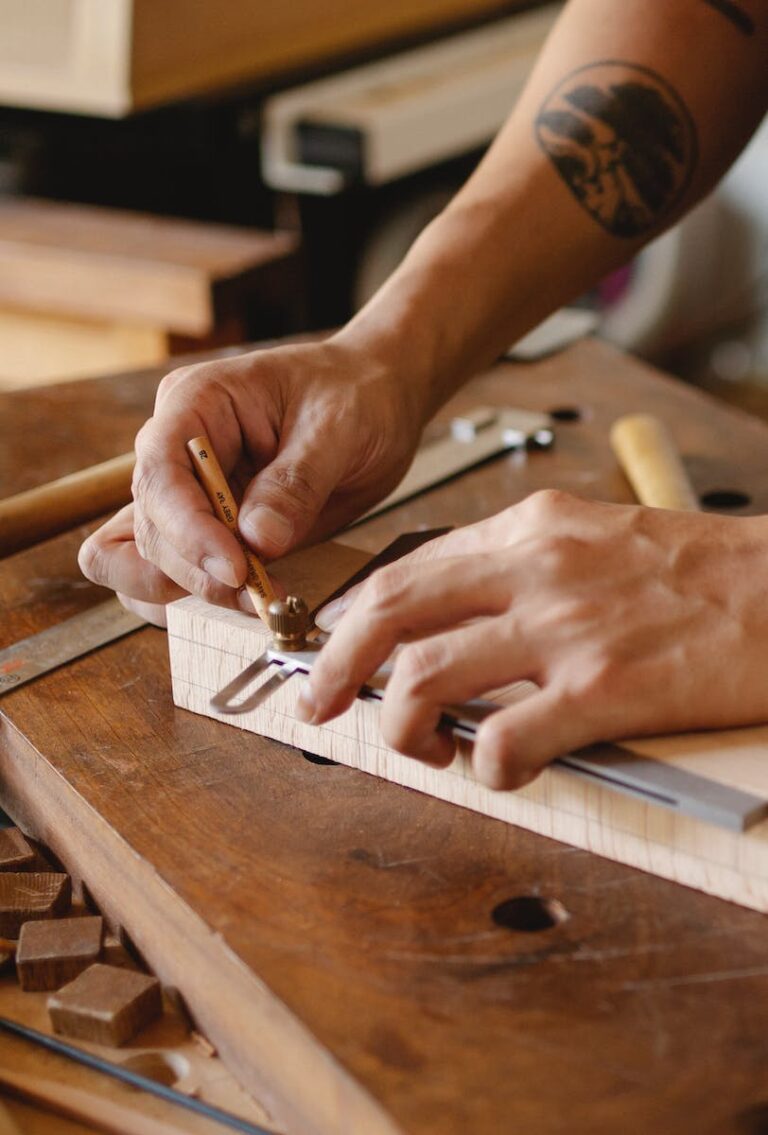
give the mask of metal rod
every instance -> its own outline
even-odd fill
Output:
[[[275,1135],[266,1129],[240,1117],[182,1093],[170,1087],[86,1052],[78,1048],[7,1018],[0,1016],[0,1030],[15,1036],[77,1063],[210,1119],[246,1135]]]

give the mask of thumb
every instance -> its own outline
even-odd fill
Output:
[[[269,465],[260,471],[248,486],[240,508],[239,528],[247,543],[269,560],[285,555],[308,534],[338,481],[340,474],[332,443],[322,449],[296,443],[286,445]]]
[[[547,763],[596,739],[564,694],[551,685],[531,694],[520,702],[491,714],[479,728],[472,755],[472,765],[476,778],[487,787],[498,790],[520,789],[533,780]]]

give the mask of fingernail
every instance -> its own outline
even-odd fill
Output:
[[[313,724],[315,719],[316,711],[316,703],[309,683],[305,682],[301,689],[296,703],[295,712],[297,719],[304,723]]]
[[[238,578],[231,560],[225,557],[217,556],[208,556],[203,559],[202,566],[205,572],[221,583],[229,587],[235,588],[239,586],[241,581]]]
[[[317,614],[315,620],[317,626],[322,630],[329,632],[335,627],[351,603],[350,595],[347,593],[323,607]]]
[[[241,516],[240,525],[243,532],[247,539],[258,547],[266,546],[269,550],[279,552],[287,549],[293,541],[294,535],[294,530],[292,522],[268,506],[258,506],[245,516]]]

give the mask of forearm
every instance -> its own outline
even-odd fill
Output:
[[[422,389],[425,413],[429,413],[476,370],[490,363],[507,345],[556,308],[586,290],[609,271],[622,264],[705,195],[738,154],[759,121],[768,101],[768,2],[760,0],[572,0],[546,46],[517,107],[473,176],[446,210],[425,230],[392,278],[339,337],[377,355]]]

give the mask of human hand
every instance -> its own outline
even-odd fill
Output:
[[[339,620],[301,695],[299,713],[317,725],[346,710],[361,687],[401,643],[381,709],[381,731],[388,745],[439,768],[451,763],[455,747],[452,738],[437,729],[442,706],[464,701],[527,678],[539,688],[527,698],[492,715],[481,724],[471,758],[476,777],[491,788],[508,789],[528,784],[551,759],[598,740],[691,729],[731,727],[768,720],[768,686],[764,680],[768,622],[764,580],[768,561],[768,517],[734,518],[590,502],[548,490],[478,524],[452,532],[376,573],[350,596],[345,610],[326,608],[317,621],[326,628]]]
[[[182,368],[169,374],[159,386],[154,414],[137,436],[133,502],[87,539],[80,552],[80,568],[89,579],[116,590],[125,604],[155,622],[164,623],[163,605],[188,592],[224,606],[237,606],[246,576],[246,561],[238,539],[215,518],[184,446],[191,437],[207,434],[237,497],[241,497],[239,527],[246,541],[266,562],[338,529],[383,496],[401,479],[417,446],[424,415],[416,387],[403,387],[383,365],[331,339],[323,343],[292,345]]]

